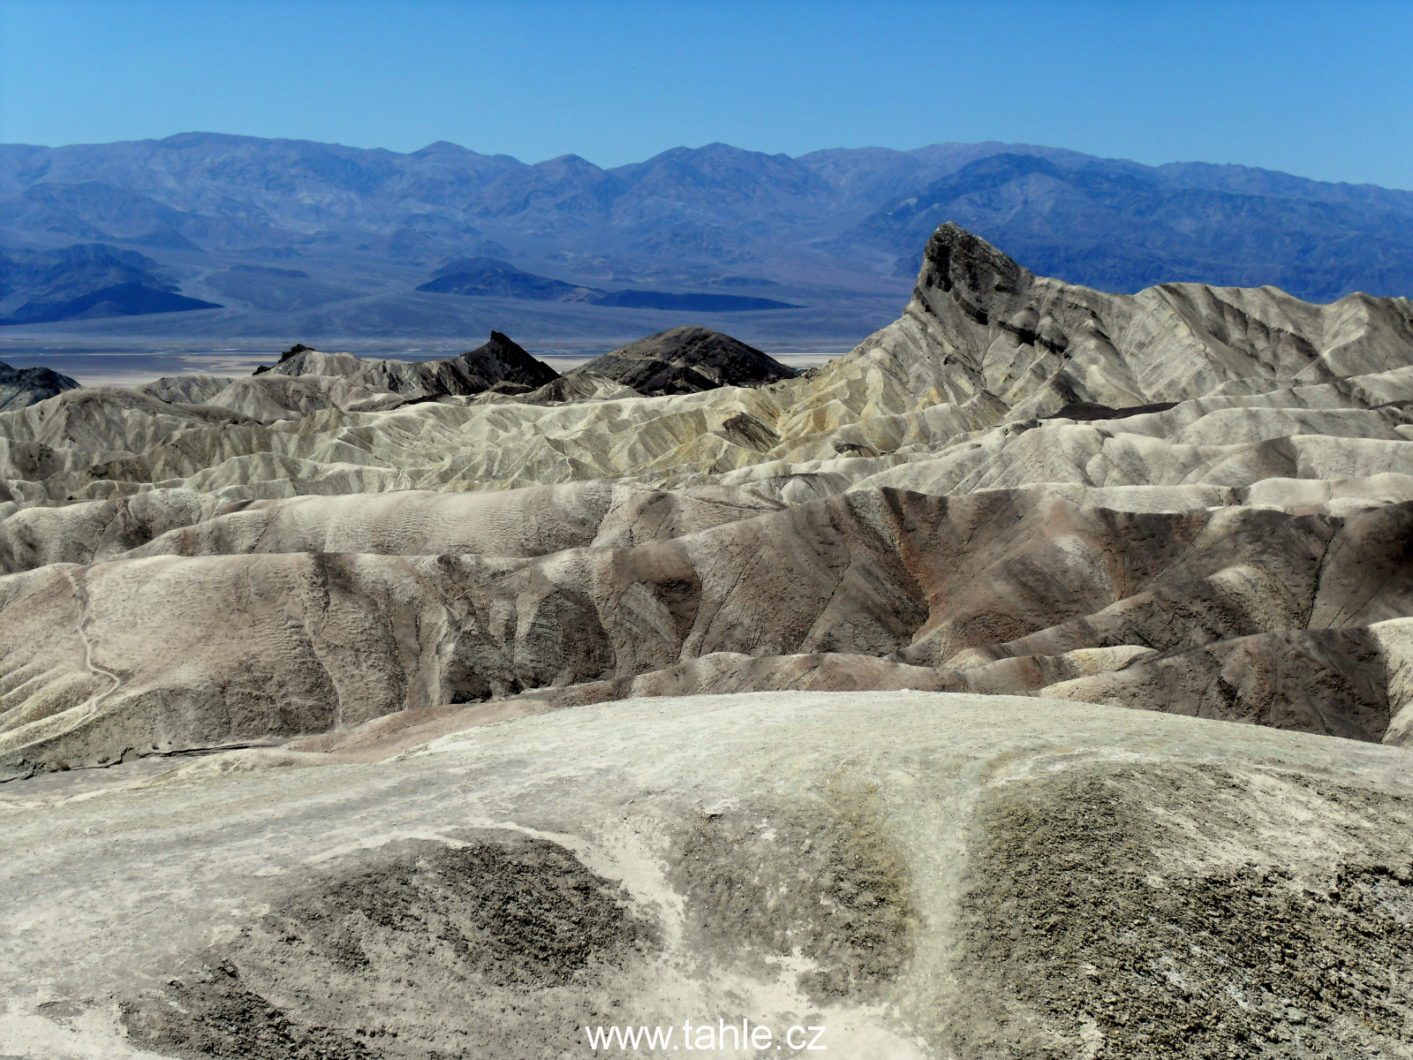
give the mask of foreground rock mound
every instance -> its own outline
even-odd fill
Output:
[[[478,729],[394,758],[365,746],[361,762],[271,751],[52,778],[4,789],[0,921],[0,1052],[48,1059],[118,1055],[289,1057],[553,1056],[592,1051],[585,1028],[737,1024],[824,1028],[818,1042],[840,1056],[1400,1056],[1412,1049],[1413,789],[1404,752],[1253,728],[1038,699],[898,693],[721,696],[611,703]]]

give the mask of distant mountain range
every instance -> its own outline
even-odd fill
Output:
[[[12,307],[10,313],[0,316],[0,325],[38,323],[221,308],[216,304],[180,295],[153,260],[141,254],[98,244],[79,244],[56,250],[0,250],[0,303]]]
[[[1413,192],[1319,182],[1242,166],[1179,164],[1152,167],[1049,148],[996,144],[943,144],[914,150],[836,149],[790,158],[721,145],[670,150],[643,162],[605,170],[573,155],[531,165],[441,142],[408,154],[306,142],[196,133],[161,140],[63,147],[0,145],[0,324],[56,326],[88,334],[167,332],[217,336],[438,335],[509,326],[535,340],[555,329],[587,335],[630,334],[727,313],[750,319],[730,327],[754,340],[835,335],[855,340],[892,317],[909,290],[917,247],[942,220],[953,219],[1053,276],[1122,293],[1164,280],[1278,286],[1306,299],[1329,300],[1354,290],[1393,296],[1413,293]]]
[[[469,297],[504,297],[534,301],[576,302],[596,305],[684,311],[723,312],[798,308],[788,303],[766,298],[708,292],[668,292],[644,290],[607,291],[531,274],[495,258],[477,257],[448,263],[429,281],[417,287],[418,291],[461,295]]]

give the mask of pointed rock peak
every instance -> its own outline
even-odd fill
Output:
[[[43,366],[15,368],[0,361],[0,411],[8,411],[34,404],[80,386],[76,380]]]
[[[536,169],[559,171],[567,170],[579,173],[591,173],[602,172],[600,167],[578,155],[572,154],[566,154],[534,164]]]
[[[702,341],[715,337],[731,342],[738,341],[723,333],[717,332],[699,325],[679,325],[654,334],[638,342],[647,342],[653,340],[665,340],[669,339],[681,342],[692,341]]]
[[[520,357],[530,357],[527,351],[507,335],[496,330],[492,330],[487,343],[465,355],[470,356],[475,354],[493,352],[503,356],[508,355]]]
[[[475,153],[462,146],[445,140],[438,140],[427,145],[416,151],[412,152],[412,156],[453,155],[470,154]]]
[[[918,282],[919,289],[938,288],[946,292],[957,288],[983,295],[1018,292],[1033,279],[1033,275],[1008,256],[982,239],[953,222],[949,221],[942,224],[929,240]]]
[[[296,343],[281,354],[275,365],[260,365],[255,368],[251,375],[258,376],[269,372],[278,367],[287,365],[302,354],[317,352],[313,347],[300,343]]]
[[[692,393],[724,386],[762,386],[799,375],[796,370],[773,359],[763,352],[728,335],[695,325],[683,325],[654,334],[604,355],[573,371],[605,377],[647,396]]]
[[[534,357],[508,336],[501,332],[493,330],[487,342],[475,349],[462,354],[460,359],[468,365],[474,365],[480,370],[492,373],[497,379],[521,384],[533,388],[545,385],[558,377],[558,373],[543,362]]]

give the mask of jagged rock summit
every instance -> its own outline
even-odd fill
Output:
[[[949,222],[941,226],[928,242],[911,303],[894,330],[911,334],[932,357],[915,358],[946,369],[946,389],[955,394],[986,394],[1027,413],[1053,413],[1068,403],[1087,402],[1113,407],[1138,406],[1278,383],[1300,386],[1406,365],[1413,338],[1413,303],[1403,298],[1377,299],[1354,293],[1328,305],[1307,304],[1275,288],[1225,288],[1189,283],[1159,285],[1130,296],[1110,294],[1035,275],[980,238]]]
[[[80,386],[74,379],[42,366],[19,369],[0,361],[0,412],[26,407]]]
[[[364,386],[410,397],[425,398],[475,395],[501,384],[512,384],[531,389],[544,385],[558,378],[558,373],[534,357],[502,332],[492,331],[488,341],[475,349],[451,358],[417,362],[369,359],[341,353],[329,354],[298,344],[264,374],[297,377],[310,375],[339,377]]]
[[[638,340],[595,359],[567,374],[606,378],[646,396],[695,393],[724,386],[759,386],[794,378],[800,373],[759,350],[722,333],[698,326],[679,326]]]

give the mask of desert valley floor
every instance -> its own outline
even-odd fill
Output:
[[[380,361],[298,347],[247,377],[181,375],[137,387],[78,386],[58,373],[0,368],[0,950],[0,1057],[326,1057],[591,1056],[584,1027],[722,1020],[825,1027],[826,1056],[1043,1057],[1413,1057],[1413,302],[1355,294],[1318,306],[1276,290],[1169,284],[1118,296],[1037,276],[958,226],[933,234],[904,315],[845,355],[804,372],[717,332],[676,327],[559,374],[499,332],[471,353],[429,362]]]

